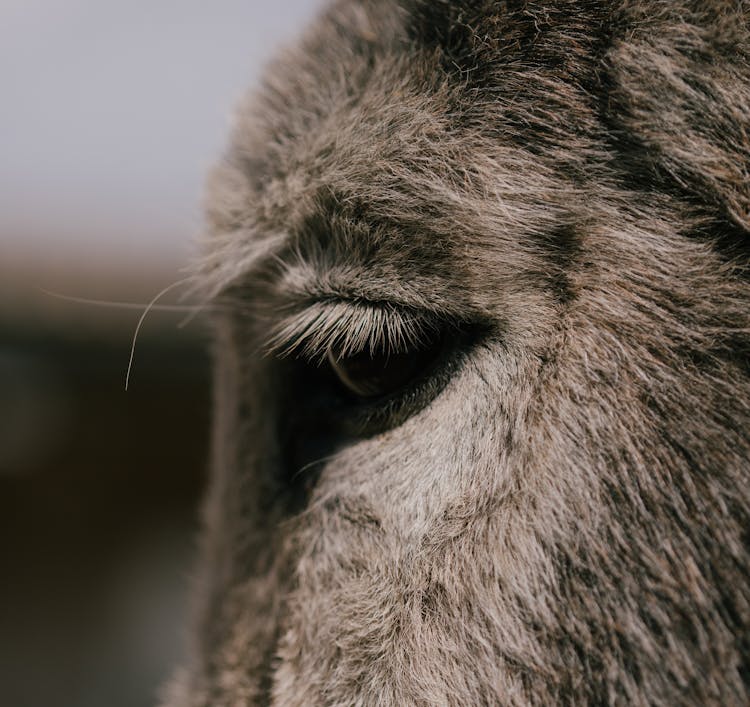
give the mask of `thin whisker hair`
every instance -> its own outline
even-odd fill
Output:
[[[192,277],[187,277],[176,281],[164,288],[158,293],[154,297],[148,304],[141,315],[137,324],[133,335],[125,381],[125,390],[128,391],[130,377],[134,358],[135,349],[139,332],[147,315],[153,308],[161,297],[165,295],[169,292],[191,281]]]
[[[148,303],[128,302],[109,300],[105,300],[67,295],[42,288],[38,289],[44,294],[68,302],[88,305],[111,309],[136,310],[142,311],[144,307],[148,307]],[[154,304],[150,307],[151,311],[171,312],[186,312],[193,314],[204,309],[208,306],[215,307],[210,305],[200,304],[191,305],[189,304]]]
[[[301,467],[292,475],[291,480],[293,482],[295,481],[306,472],[316,466],[320,464],[328,462],[336,457],[336,453],[327,455],[314,460],[305,464]]]

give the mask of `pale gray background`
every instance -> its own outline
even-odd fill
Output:
[[[32,266],[38,259],[77,269],[88,261],[127,264],[156,259],[168,266],[185,261],[192,238],[201,227],[200,204],[205,171],[222,149],[233,106],[246,88],[254,83],[265,61],[277,46],[293,39],[321,4],[320,0],[211,0],[147,0],[120,2],[101,0],[1,0],[0,11],[0,255],[6,268],[10,262]]]

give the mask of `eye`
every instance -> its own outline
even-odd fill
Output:
[[[385,397],[407,387],[411,382],[420,378],[427,374],[442,348],[442,341],[436,341],[427,346],[406,352],[366,351],[350,356],[342,355],[334,349],[329,349],[327,353],[328,365],[343,388],[353,396],[366,400]]]

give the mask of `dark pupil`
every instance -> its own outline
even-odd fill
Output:
[[[333,351],[329,351],[328,358],[330,366],[339,380],[350,392],[359,397],[368,398],[383,396],[404,387],[408,382],[422,373],[425,365],[431,356],[429,351],[420,351],[397,353],[374,352],[366,351],[352,356],[340,357]]]

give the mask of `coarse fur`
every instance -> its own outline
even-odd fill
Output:
[[[216,399],[212,489],[207,501],[194,656],[170,686],[171,707],[271,705],[750,705],[750,179],[750,49],[747,0],[341,0],[326,12],[295,47],[282,54],[240,113],[229,151],[212,177],[208,212],[211,232],[198,276],[208,295],[227,304],[215,317]],[[442,379],[356,428],[335,422],[323,360],[332,347],[344,356],[383,349],[408,355],[445,326],[458,333]]]

